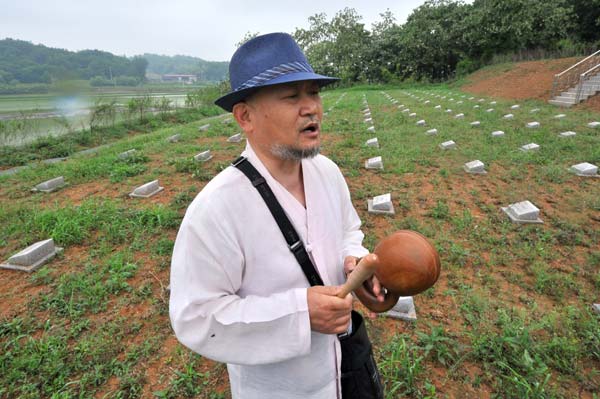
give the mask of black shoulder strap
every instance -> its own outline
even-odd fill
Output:
[[[300,265],[311,286],[320,285],[324,285],[322,280],[317,272],[308,255],[303,244],[293,226],[264,178],[245,157],[241,156],[231,164],[244,173],[261,195],[280,229],[291,251]]]

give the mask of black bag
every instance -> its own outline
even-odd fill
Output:
[[[341,379],[342,399],[383,399],[383,388],[379,372],[376,365],[373,355],[371,342],[368,337],[363,318],[358,312],[352,310],[352,324],[353,330],[351,334],[340,338],[342,357],[341,369],[342,373]]]
[[[383,388],[378,370],[373,356],[371,343],[368,337],[362,316],[357,311],[352,311],[352,324],[353,330],[351,334],[343,334],[339,336],[342,354],[341,373],[342,399],[383,399]],[[291,251],[297,260],[311,285],[323,285],[322,281],[310,259],[300,238],[265,180],[245,157],[240,157],[231,164],[245,174],[261,195],[278,225]]]

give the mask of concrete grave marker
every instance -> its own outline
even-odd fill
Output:
[[[232,123],[232,119],[231,118],[227,118],[222,121],[223,124],[227,124],[227,125]],[[330,107],[329,111],[331,109]]]
[[[156,194],[165,188],[159,186],[158,180],[154,180],[147,183],[135,189],[129,196],[133,198],[148,198]]]
[[[576,132],[570,131],[565,131],[567,132],[562,132],[558,135],[561,137],[571,137],[576,135]]]
[[[506,134],[502,131],[493,131],[491,134],[492,137],[500,137],[505,135]]]
[[[539,150],[540,146],[538,144],[534,143],[530,143],[525,145],[524,144],[521,148],[520,146],[520,150],[526,152],[535,151]]]
[[[594,165],[590,163],[584,162],[576,165],[572,165],[569,170],[574,173],[578,176],[587,177],[600,177],[598,174],[598,166]]]
[[[210,125],[211,124],[206,124],[201,126],[197,129],[200,131],[207,131],[209,129]]]
[[[381,155],[377,157],[369,158],[365,163],[365,168],[368,169],[378,169],[382,170],[383,168],[383,164]]]
[[[449,114],[453,112],[452,109],[447,109],[445,112]]]
[[[594,121],[596,122],[592,122],[588,124],[588,127],[593,128],[599,128],[600,126],[600,122]]]
[[[425,120],[420,120],[416,122],[416,125],[419,126],[425,126],[426,124]]]
[[[494,109],[492,108],[490,108],[485,111],[488,113],[490,113],[494,111]]]
[[[0,268],[30,272],[34,271],[40,267],[64,249],[62,248],[56,247],[52,238],[46,240],[40,241],[31,245],[12,256],[4,263],[0,264]]]
[[[593,304],[592,307],[594,311],[596,314],[600,315],[600,303],[596,304]]]
[[[481,121],[475,121],[470,123],[471,127],[479,127],[481,123],[479,122]]]
[[[464,118],[464,114],[462,113],[458,113],[460,114],[457,114],[453,117],[456,119],[460,119]]]
[[[209,149],[194,156],[194,159],[197,161],[201,162],[205,162],[211,159],[212,159],[212,155]]]
[[[171,136],[166,140],[171,143],[175,143],[179,142],[180,138],[180,134],[176,134],[172,136]]]
[[[237,143],[241,142],[242,138],[242,137],[241,133],[238,133],[231,136],[227,139],[227,142],[233,143]]]
[[[480,106],[478,105],[474,105],[473,108],[476,109],[480,108]]]
[[[441,109],[442,108],[441,105],[437,105],[433,108],[436,109]]]
[[[409,116],[410,117],[416,117],[417,114],[413,112],[414,113],[410,113]]]
[[[468,162],[463,165],[463,169],[468,173],[473,174],[487,174],[487,171],[485,171],[485,164],[479,160],[473,160],[475,161]]]
[[[426,131],[426,135],[436,135],[438,134],[438,130],[434,128],[432,129],[430,129]]]
[[[427,100],[423,103],[425,104],[429,104],[430,102],[430,100]]]
[[[481,98],[477,101],[479,102],[483,102],[486,101],[482,98]]]
[[[473,100],[476,98],[473,97],[469,97],[469,100]]]
[[[49,193],[57,190],[66,185],[63,175],[58,177],[54,178],[41,183],[35,186],[31,191],[36,192],[42,192]]]
[[[440,144],[439,147],[444,150],[455,149],[456,149],[456,144],[454,141],[450,140],[451,141],[447,141]]]
[[[516,203],[512,204],[507,207],[501,208],[504,213],[508,215],[511,221],[515,223],[525,224],[529,223],[540,224],[544,222],[539,218],[539,209],[533,205],[530,201],[523,201]]]
[[[369,147],[379,148],[378,138],[371,138],[366,141],[365,145]]]
[[[399,297],[398,302],[388,311],[382,314],[385,316],[392,318],[408,321],[413,321],[417,320],[417,317],[413,299],[413,296],[407,297]]]
[[[371,126],[367,128],[367,131],[370,132],[375,132],[375,126]]]
[[[566,117],[566,114],[558,114],[553,117],[555,119],[562,119]]]
[[[509,114],[504,115],[503,118],[504,119],[513,119],[514,117],[514,115],[509,113]]]
[[[410,109],[408,108],[406,108],[402,110],[402,113],[406,113],[410,112]]]
[[[520,108],[520,105],[516,104],[512,106],[511,105],[510,109],[515,110]]]
[[[374,214],[383,214],[390,215],[394,214],[394,209],[393,204],[391,200],[391,193],[387,193],[382,195],[376,196],[372,199],[368,199],[368,212]]]
[[[531,110],[530,113],[535,113],[539,112],[540,109],[539,108],[535,108]]]
[[[463,101],[461,100],[459,101],[457,101],[456,104],[463,104]]]
[[[526,127],[529,128],[538,128],[540,127],[540,123],[538,122],[530,122],[526,124]]]
[[[495,105],[498,103],[496,101],[492,101],[488,103],[491,105]]]
[[[128,150],[119,154],[118,157],[118,158],[122,160],[127,159],[134,155],[135,155],[136,151],[137,153],[136,149],[132,149]]]

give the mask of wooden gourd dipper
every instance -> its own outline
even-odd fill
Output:
[[[434,285],[440,275],[440,258],[434,246],[422,234],[409,230],[400,230],[385,238],[378,244],[372,254],[363,257],[357,266],[349,275],[347,280],[338,296],[342,298],[353,291],[365,306],[372,311],[379,313],[384,312],[392,308],[401,296],[410,296],[420,293]],[[374,274],[385,288],[385,298],[383,302],[379,302],[363,283]]]

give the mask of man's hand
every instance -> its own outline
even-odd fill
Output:
[[[338,298],[337,295],[341,290],[341,286],[315,286],[308,288],[307,297],[311,329],[318,332],[326,334],[339,334],[347,331],[350,322],[352,306],[352,297],[349,293],[345,298]]]
[[[384,297],[383,288],[381,284],[374,274],[371,278],[366,280],[364,284],[367,290],[368,290],[376,297],[378,301],[383,302],[385,298]],[[352,256],[347,256],[344,260],[344,271],[346,276],[352,272],[357,265],[357,258]],[[368,317],[372,319],[376,318],[377,314],[373,312],[369,312]]]

